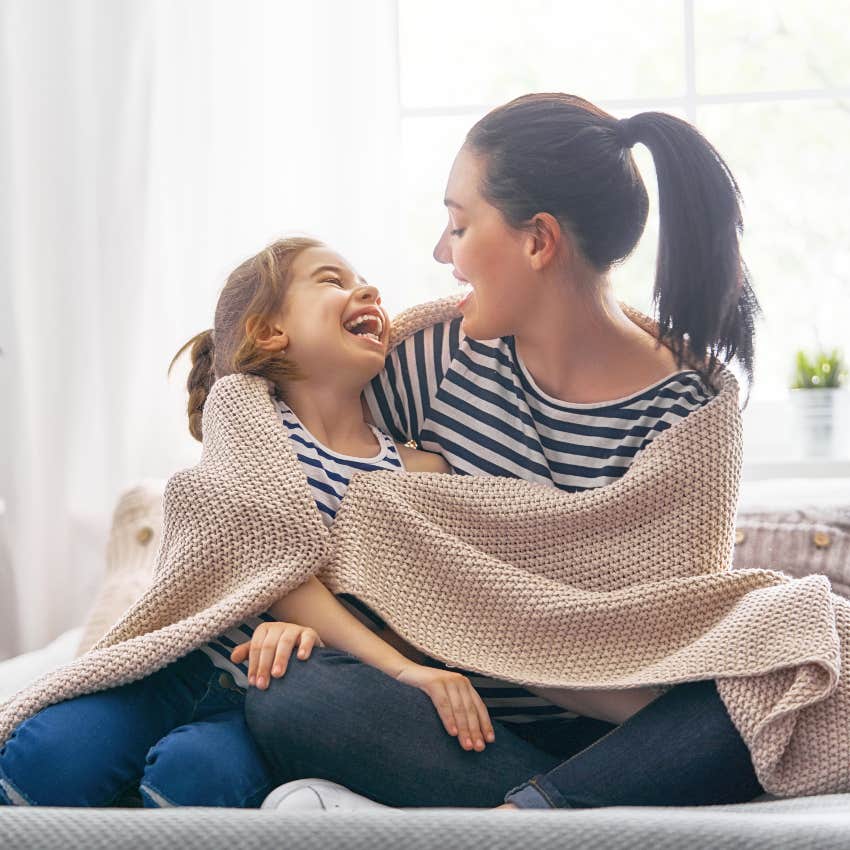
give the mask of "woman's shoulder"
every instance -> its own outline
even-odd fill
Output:
[[[463,318],[456,305],[462,300],[463,295],[454,294],[410,307],[392,318],[389,346],[390,350],[419,331],[426,331],[437,326],[445,326],[450,325],[452,321]]]

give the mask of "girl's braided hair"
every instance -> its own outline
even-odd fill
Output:
[[[213,328],[195,335],[180,348],[169,365],[168,375],[176,361],[190,345],[192,366],[187,379],[189,431],[196,440],[202,441],[202,415],[205,402],[215,380],[231,373],[258,374],[272,382],[281,398],[285,395],[287,382],[303,378],[295,363],[282,352],[267,352],[256,346],[258,330],[271,325],[281,310],[289,283],[292,263],[301,252],[309,248],[324,247],[324,243],[308,237],[291,237],[276,241],[240,265],[230,274],[218,300]],[[248,321],[253,318],[258,320],[248,331]]]

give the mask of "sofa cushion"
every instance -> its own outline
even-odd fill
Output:
[[[778,570],[794,577],[822,574],[828,577],[834,592],[850,598],[850,479],[798,479],[790,478],[755,482],[744,482],[737,518],[733,568],[754,568]]]
[[[114,510],[106,552],[105,574],[101,588],[94,600],[85,619],[81,638],[75,655],[82,655],[114,625],[125,611],[142,595],[149,585],[161,537],[162,515],[162,499],[166,482],[159,479],[143,480],[122,494]]]

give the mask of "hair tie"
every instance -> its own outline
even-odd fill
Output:
[[[635,115],[630,118],[621,119],[617,122],[616,129],[617,138],[622,147],[626,148],[630,148],[638,141],[636,137],[636,129],[634,123]]]

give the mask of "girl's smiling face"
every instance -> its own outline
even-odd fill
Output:
[[[433,256],[439,262],[453,265],[455,277],[472,285],[472,293],[461,305],[463,332],[474,339],[491,339],[514,334],[520,317],[527,313],[529,299],[534,295],[533,278],[526,254],[531,234],[508,226],[499,210],[484,199],[478,189],[482,175],[483,159],[466,148],[462,148],[455,159],[448,180],[445,199],[449,220],[434,249]]]
[[[390,329],[389,317],[381,306],[381,300],[377,288],[367,283],[342,256],[330,249],[322,247],[303,250],[293,262],[283,308],[275,323],[274,331],[281,346],[307,376],[329,383],[339,383],[339,379],[367,382],[383,368]]]

